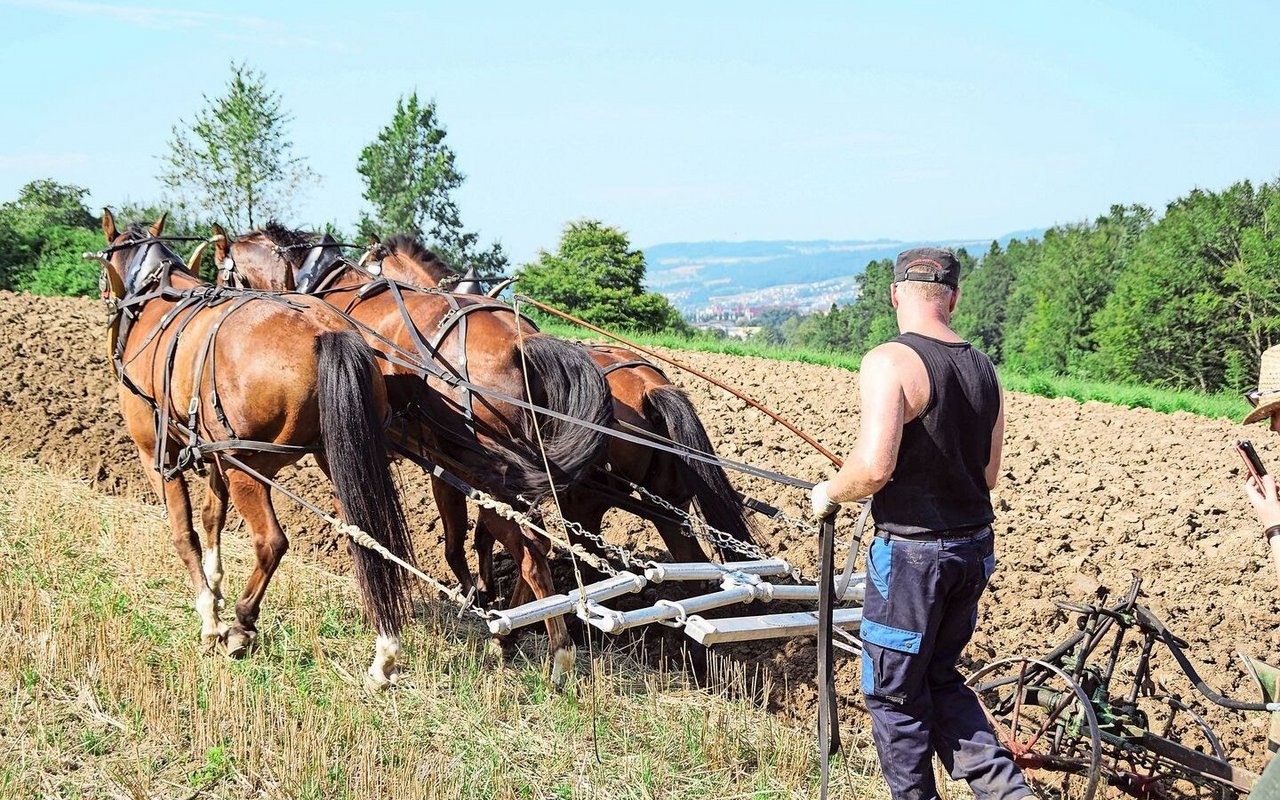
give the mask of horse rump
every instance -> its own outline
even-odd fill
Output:
[[[523,357],[526,363],[531,392],[530,402],[576,420],[581,420],[599,428],[609,428],[614,422],[612,396],[601,370],[580,346],[548,335],[534,334],[523,339]],[[536,448],[510,465],[504,477],[509,489],[521,487],[517,493],[540,497],[550,491],[552,480],[558,490],[578,483],[586,472],[603,461],[608,447],[608,433],[557,417],[526,411],[521,417],[521,438]],[[539,442],[547,463],[536,449]]]

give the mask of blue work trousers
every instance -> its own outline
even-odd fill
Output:
[[[862,625],[862,687],[883,772],[894,800],[934,800],[938,795],[931,759],[935,751],[953,779],[966,779],[978,800],[1014,800],[1032,795],[1008,750],[998,742],[973,691],[967,687],[956,663],[976,628],[978,602],[995,567],[993,535],[989,528],[970,537],[949,539],[905,538],[878,533],[870,547],[867,562],[867,585]]]

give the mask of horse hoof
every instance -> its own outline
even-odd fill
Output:
[[[508,659],[510,654],[515,647],[509,637],[499,637],[495,636],[488,639],[485,650],[485,657],[499,664],[505,663]]]
[[[366,674],[366,683],[372,683],[379,691],[398,686],[400,675],[400,669],[396,666],[389,667],[391,669],[380,668],[371,665]]]
[[[371,694],[379,694],[386,691],[390,687],[395,684],[395,676],[387,677],[376,674],[371,670],[366,673],[364,683],[364,687],[367,692]]]
[[[256,642],[257,632],[236,627],[228,631],[223,642],[225,656],[233,658],[246,656]]]
[[[552,658],[551,677],[552,682],[557,685],[562,685],[575,675],[576,648],[571,647],[555,650]]]
[[[224,644],[229,628],[225,623],[219,622],[215,632],[210,632],[202,633],[201,640],[201,652],[205,655],[211,655],[220,645]]]

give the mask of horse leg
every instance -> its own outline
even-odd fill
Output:
[[[555,591],[550,568],[542,542],[533,534],[527,532],[510,520],[494,515],[489,522],[491,533],[504,544],[520,566],[520,576],[538,599],[553,595]],[[560,616],[546,620],[551,662],[551,676],[553,681],[558,681],[572,672],[574,667],[575,651],[564,621]]]
[[[228,494],[225,478],[216,464],[210,469],[202,511],[202,520],[205,531],[205,548],[202,561],[204,575],[209,586],[216,598],[219,606],[223,604],[223,595],[221,591],[221,583],[224,575],[220,549],[220,537],[226,521]]]
[[[365,686],[368,691],[381,691],[398,682],[399,676],[398,663],[402,654],[401,639],[398,633],[386,633],[380,630],[375,639],[375,653],[366,674]],[[463,501],[462,512],[462,526],[464,530],[466,525],[465,498],[446,484],[439,483],[433,478],[432,483],[437,505],[441,503],[442,494],[435,494],[442,489],[450,490],[445,495],[453,494]],[[332,484],[328,461],[323,453],[312,454],[319,467]],[[346,519],[343,507],[335,492],[332,497],[332,503],[336,514],[341,518]],[[361,546],[348,539],[347,544],[349,553]],[[446,506],[440,505],[441,518],[446,520]],[[449,521],[444,524],[449,530]]]
[[[192,524],[192,508],[186,482],[181,476],[166,482],[157,471],[149,466],[152,456],[148,450],[141,450],[148,477],[157,493],[164,501],[171,531],[172,541],[181,560],[188,570],[190,583],[196,598],[194,606],[201,619],[201,641],[206,648],[212,647],[220,638],[226,627],[219,620],[217,599],[213,590],[209,585],[201,563],[199,540]]]
[[[474,537],[473,546],[477,556],[477,569],[476,586],[477,590],[476,603],[487,608],[497,596],[493,573],[493,554],[495,539],[488,526],[488,519],[496,514],[489,509],[481,509],[478,515]],[[523,582],[517,581],[517,588]]]
[[[434,499],[445,532],[445,560],[459,582],[464,593],[471,590],[473,583],[472,575],[466,557],[467,509],[464,494],[438,478],[432,477],[431,486]]]
[[[231,501],[244,518],[251,532],[256,559],[256,564],[241,596],[235,605],[236,625],[229,630],[226,637],[226,649],[229,656],[243,655],[255,641],[258,633],[256,625],[262,601],[274,572],[288,549],[289,543],[277,519],[271,502],[270,489],[246,473],[228,468],[225,477]]]
[[[697,539],[693,537],[690,531],[673,521],[654,521],[654,525],[672,558],[675,562],[705,562],[709,560]],[[690,501],[686,500],[682,503],[672,503],[687,515],[690,510]]]

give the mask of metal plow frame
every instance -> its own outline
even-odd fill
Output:
[[[510,609],[489,611],[489,631],[500,636],[569,612],[601,631],[616,635],[636,627],[656,623],[683,629],[692,639],[704,645],[814,635],[820,631],[817,611],[706,618],[702,613],[737,604],[777,601],[819,602],[820,585],[784,584],[766,580],[792,574],[794,568],[781,558],[723,563],[702,562],[670,563],[649,562],[643,573],[624,571],[570,593],[554,595]],[[666,581],[719,582],[719,589],[678,601],[659,599],[648,607],[622,612],[603,605],[608,601]],[[865,573],[854,573],[839,595],[840,578],[832,582],[836,600],[860,605],[835,610],[833,624],[844,630],[854,631],[860,626],[865,588]]]

